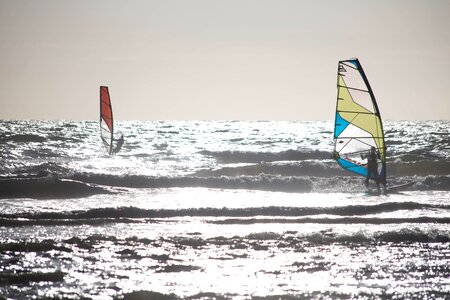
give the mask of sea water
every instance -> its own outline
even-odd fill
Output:
[[[0,296],[13,299],[63,298],[68,299],[148,299],[152,297],[167,299],[262,298],[272,299],[293,297],[346,299],[351,298],[449,298],[450,291],[450,121],[385,121],[388,186],[414,181],[415,185],[395,194],[375,195],[367,192],[362,178],[340,169],[331,156],[333,148],[333,123],[329,121],[294,122],[268,121],[135,121],[117,122],[114,127],[126,137],[120,153],[109,156],[101,143],[98,121],[0,121]]]

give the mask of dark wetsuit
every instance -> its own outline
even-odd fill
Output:
[[[379,153],[372,149],[367,157],[368,163],[367,161],[368,169],[368,173],[366,179],[365,184],[368,188],[369,184],[369,179],[371,179],[371,178],[376,181],[378,189],[380,188],[380,180],[378,170],[378,163],[377,161],[379,157],[380,159]]]
[[[121,148],[124,142],[124,138],[123,135],[118,139],[118,142],[114,150],[113,149],[113,154],[115,154],[120,151]]]

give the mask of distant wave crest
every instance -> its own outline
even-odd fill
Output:
[[[44,199],[67,198],[72,198],[85,197],[96,194],[110,193],[107,189],[89,184],[72,180],[62,179],[54,177],[45,177],[41,178],[24,178],[0,179],[0,198],[25,198]]]
[[[0,136],[0,141],[6,142],[23,143],[42,143],[47,141],[47,138],[44,137],[40,135],[34,134],[13,134],[9,135],[6,135]]]
[[[254,176],[227,176],[209,177],[187,176],[172,177],[168,176],[152,176],[130,175],[119,176],[100,174],[79,173],[69,177],[74,180],[104,185],[138,188],[159,188],[182,187],[200,187],[213,188],[263,190],[272,191],[299,192],[310,192],[312,189],[312,182],[308,178],[289,176],[277,176],[262,174]]]
[[[12,177],[7,176],[0,179],[0,198],[31,198],[38,199],[75,198],[107,193],[120,193],[122,188],[188,188],[199,187],[215,189],[242,189],[281,192],[294,192],[298,193],[319,192],[325,193],[330,192],[346,192],[351,191],[359,193],[365,193],[366,189],[361,178],[356,176],[332,177],[298,176],[291,176],[269,175],[262,173],[257,175],[219,176],[179,176],[175,177],[165,176],[121,175],[86,173],[76,173],[61,177],[51,173],[45,169],[60,168],[52,165],[36,166],[41,176],[31,174]],[[450,191],[450,176],[428,176],[424,178],[412,177],[388,178],[388,186],[413,181],[417,182],[412,186],[405,190],[425,191],[429,190],[440,191]]]
[[[277,223],[322,223],[326,224],[353,223],[371,223],[375,224],[406,223],[450,223],[450,218],[435,218],[431,217],[415,218],[384,218],[374,217],[374,215],[405,210],[422,210],[426,209],[441,210],[450,210],[450,205],[438,205],[413,202],[387,202],[373,205],[354,205],[330,207],[280,207],[276,206],[264,207],[234,208],[201,208],[179,209],[144,209],[135,207],[99,208],[81,211],[28,213],[6,214],[0,214],[0,226],[36,225],[35,221],[39,220],[40,225],[54,225],[62,220],[71,221],[95,225],[98,222],[123,222],[144,221],[141,219],[161,219],[183,217],[226,217],[231,219],[214,220],[215,223],[228,224]],[[266,220],[262,217],[271,217]]]
[[[217,159],[222,162],[227,163],[256,163],[263,162],[286,161],[295,161],[313,159],[319,160],[332,158],[330,152],[322,151],[311,151],[289,150],[278,152],[256,152],[234,151],[211,151],[206,150],[199,152],[206,156],[211,156]]]

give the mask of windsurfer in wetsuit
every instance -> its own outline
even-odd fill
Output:
[[[117,140],[117,144],[113,151],[113,154],[115,154],[119,152],[124,142],[124,138],[123,133],[120,138]]]
[[[366,187],[368,188],[369,186],[369,179],[371,178],[376,182],[378,190],[380,190],[380,180],[378,170],[378,159],[381,159],[378,151],[376,151],[375,147],[371,147],[370,153],[366,156],[362,156],[363,159],[367,157],[367,161],[368,173],[365,182]]]

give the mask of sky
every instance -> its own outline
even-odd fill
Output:
[[[450,0],[378,0],[374,1],[276,0],[123,0],[0,0],[0,119],[47,119],[94,120],[99,118],[99,85],[109,85],[115,120],[333,120],[337,93],[336,85],[338,60],[358,57],[374,91],[383,119],[408,120],[450,119]]]

